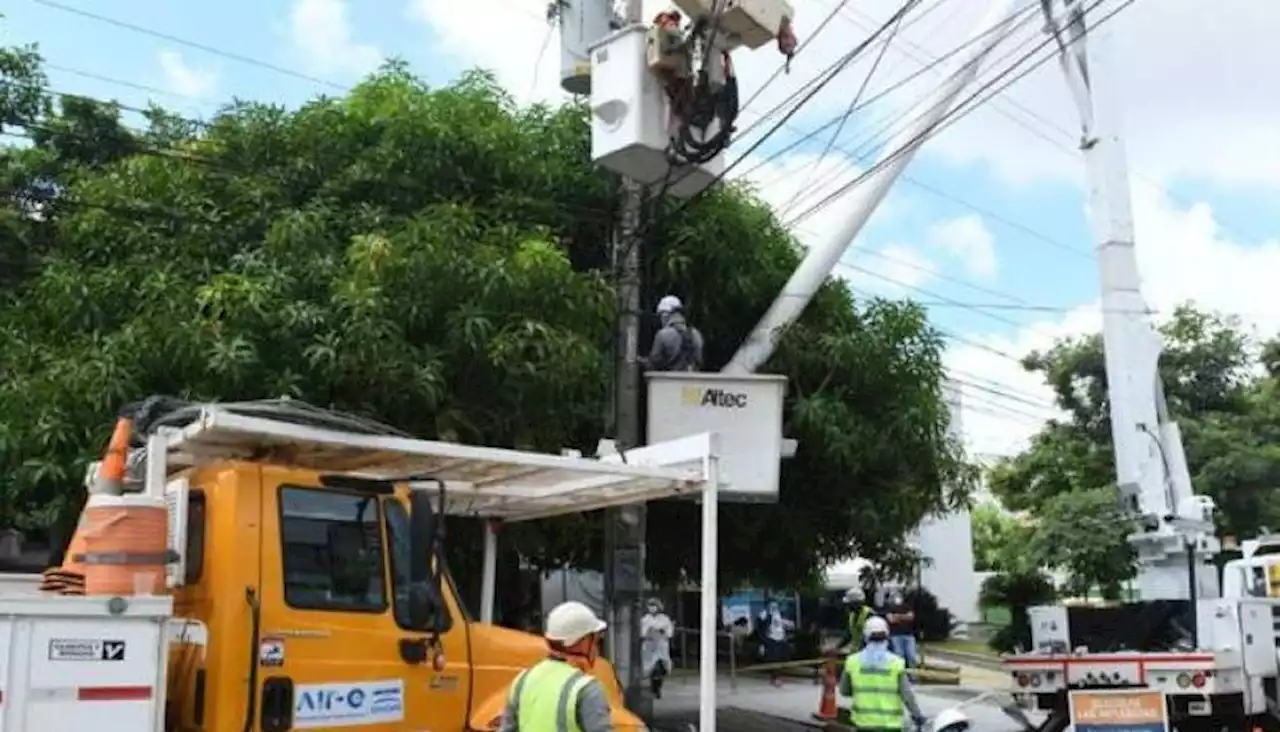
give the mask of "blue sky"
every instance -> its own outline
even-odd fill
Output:
[[[1075,116],[1055,63],[1050,63],[925,146],[899,184],[845,258],[857,270],[841,269],[861,292],[914,297],[929,304],[934,322],[956,337],[947,357],[955,377],[965,382],[967,437],[976,453],[1006,452],[1022,443],[1046,410],[1047,392],[1009,358],[1052,343],[1053,338],[1098,327],[1098,282],[1086,212],[1081,159],[1074,147]],[[144,106],[149,98],[190,116],[206,115],[231,96],[294,104],[320,93],[336,93],[389,56],[405,58],[422,77],[443,84],[473,64],[492,68],[518,99],[555,99],[559,49],[555,39],[542,51],[548,32],[541,0],[378,0],[279,0],[201,4],[139,0],[57,0],[69,6],[218,50],[221,55],[30,0],[6,2],[0,36],[5,44],[39,42],[54,89]],[[1105,68],[1122,98],[1132,166],[1141,265],[1149,299],[1158,310],[1187,299],[1244,316],[1264,332],[1280,329],[1280,304],[1271,302],[1272,281],[1280,270],[1280,207],[1273,206],[1280,183],[1280,150],[1272,132],[1280,127],[1280,89],[1270,75],[1270,29],[1280,24],[1280,5],[1223,0],[1209,19],[1197,14],[1195,0],[1137,0],[1112,22],[1114,63]],[[816,181],[844,182],[856,175],[856,164],[845,152],[863,143],[878,120],[928,91],[938,80],[926,74],[852,119],[818,172],[813,166],[827,139],[823,135],[771,161],[767,159],[800,133],[784,129],[752,155],[762,193],[787,218],[823,198]],[[747,121],[783,99],[894,11],[890,0],[795,0],[799,36],[833,11],[835,20],[743,116]],[[892,43],[866,94],[886,89],[962,41],[985,3],[974,0],[932,0]],[[795,128],[814,129],[841,111],[869,68],[869,54],[794,117]],[[734,56],[740,80],[748,95],[779,63],[775,52],[767,48]],[[797,234],[807,242],[828,236],[842,214],[839,201],[803,223]],[[263,63],[237,61],[224,54],[237,54]],[[1122,1],[1104,0],[1103,12]]]

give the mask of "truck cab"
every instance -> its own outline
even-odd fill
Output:
[[[541,638],[471,620],[447,571],[424,612],[414,612],[410,578],[413,504],[408,487],[380,481],[334,480],[318,471],[261,462],[220,461],[185,472],[169,482],[170,495],[185,496],[186,539],[180,587],[174,592],[174,614],[183,630],[174,633],[169,678],[168,728],[185,732],[229,732],[255,728],[265,732],[358,725],[369,730],[485,730],[498,728],[508,686],[517,672],[539,660],[546,652]],[[641,721],[623,708],[615,675],[607,662],[599,659],[593,671],[615,704],[614,721],[618,729],[643,729]]]

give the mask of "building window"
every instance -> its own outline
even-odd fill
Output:
[[[289,606],[301,609],[343,611],[380,612],[386,609],[384,555],[382,545],[380,507],[376,496],[285,486],[280,492],[281,530],[285,600]]]

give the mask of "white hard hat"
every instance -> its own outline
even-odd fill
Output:
[[[667,295],[662,298],[657,305],[656,312],[660,315],[669,313],[677,310],[681,310],[683,306],[681,300],[677,297],[673,295]]]
[[[557,606],[547,613],[545,639],[571,645],[586,637],[603,631],[608,625],[596,616],[590,608],[580,602],[568,601]]]
[[[847,590],[843,597],[844,602],[848,603],[859,602],[865,602],[865,594],[861,588],[852,588]]]
[[[934,719],[931,726],[931,732],[964,732],[970,729],[970,720],[959,708],[950,708],[938,714]]]
[[[885,619],[879,616],[872,616],[866,622],[864,628],[864,637],[869,638],[878,635],[888,636],[890,630],[889,625]]]

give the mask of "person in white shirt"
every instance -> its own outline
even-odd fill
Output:
[[[766,663],[781,663],[789,660],[789,649],[787,641],[788,634],[794,627],[794,622],[783,616],[776,601],[770,601],[766,610],[760,613],[758,626],[762,635],[764,655]],[[770,671],[770,682],[776,687],[781,686],[781,676],[778,668]]]
[[[649,680],[651,690],[655,698],[661,698],[663,680],[670,671],[672,666],[670,651],[671,640],[674,634],[674,626],[671,620],[663,611],[662,603],[656,598],[650,598],[647,604],[646,613],[642,616],[640,626],[642,639],[641,660],[643,672]]]

